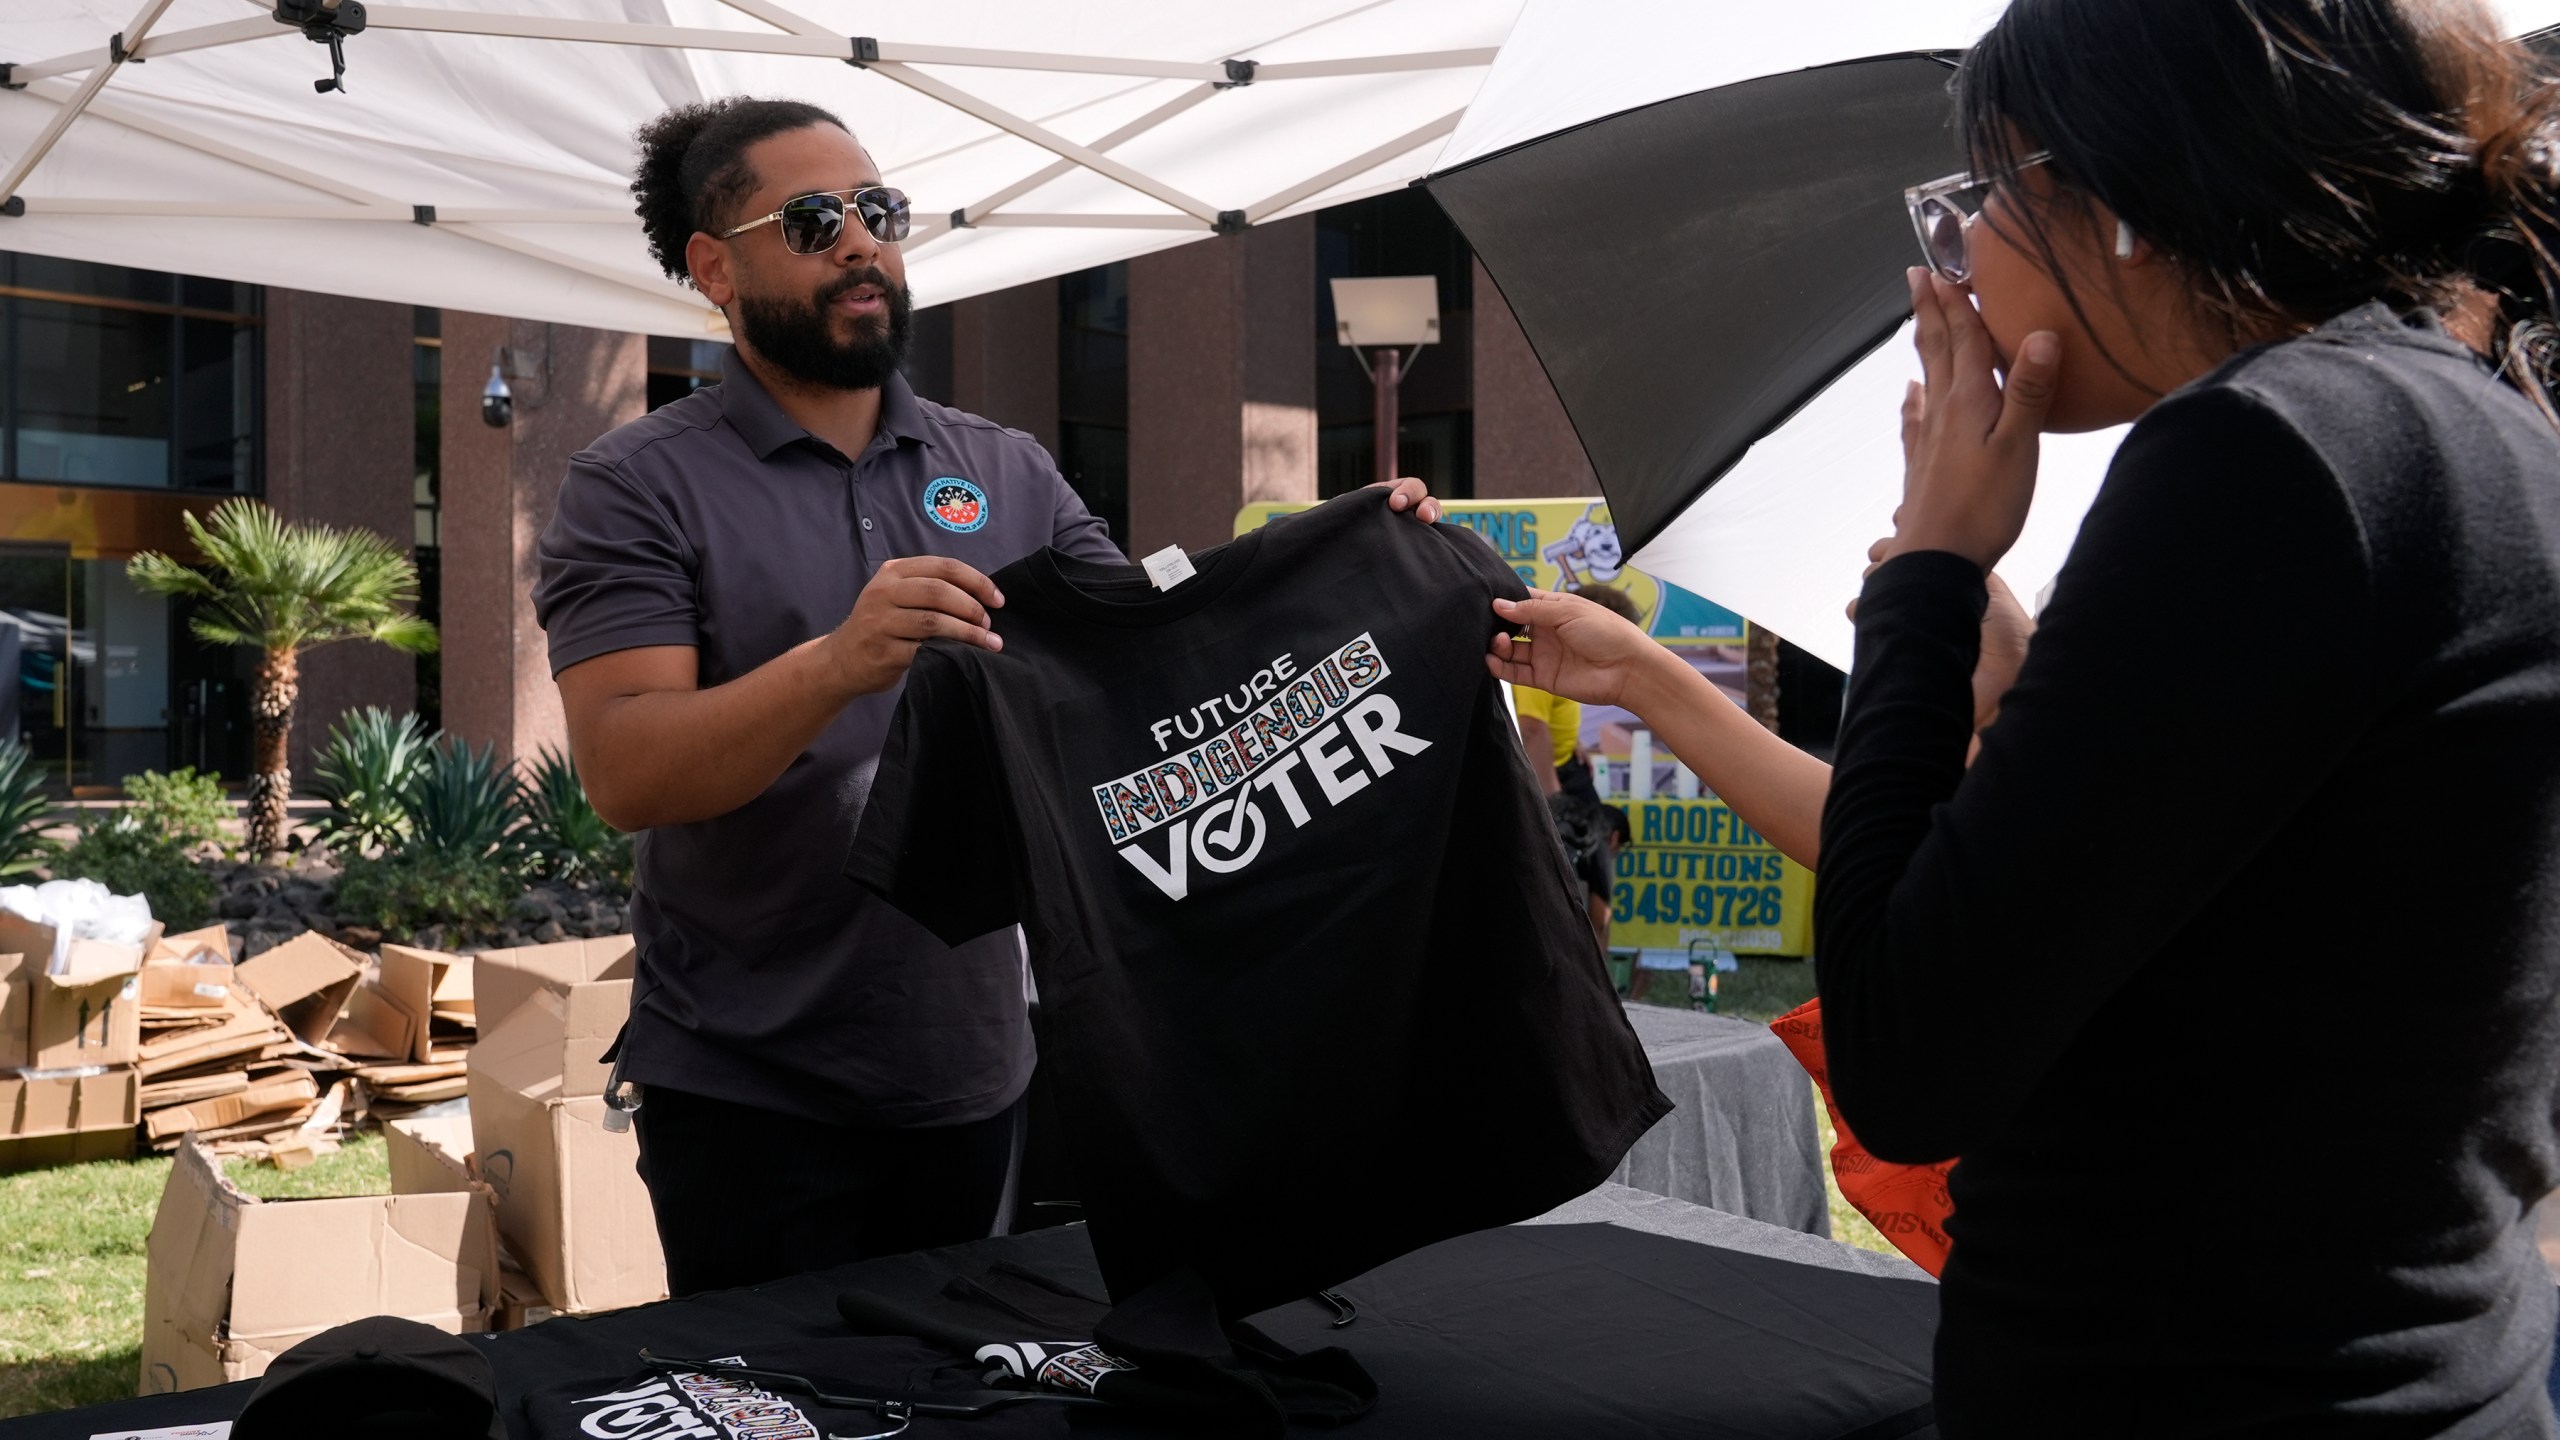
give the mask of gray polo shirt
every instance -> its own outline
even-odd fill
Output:
[[[632,912],[640,958],[624,1066],[627,1078],[840,1123],[912,1126],[969,1122],[1000,1112],[1022,1093],[1032,1061],[1018,941],[1008,930],[954,950],[841,875],[898,693],[856,699],[760,797],[717,819],[641,832]],[[540,543],[535,602],[554,673],[604,653],[645,646],[696,646],[703,688],[729,681],[840,625],[879,563],[897,557],[943,554],[990,573],[1048,544],[1087,558],[1119,563],[1121,555],[1033,438],[916,397],[902,378],[885,386],[878,434],[851,460],[792,421],[732,353],[720,382],[614,430],[574,458]]]

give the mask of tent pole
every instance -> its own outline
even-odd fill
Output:
[[[90,107],[100,118],[146,133],[179,147],[218,158],[347,200],[356,206],[390,208],[415,215],[413,207],[345,181],[189,133],[122,107],[101,103]],[[689,305],[682,292],[650,284],[611,267],[466,223],[449,223],[436,226],[462,239],[510,251],[533,260],[571,270],[668,302]],[[568,218],[585,218],[590,212],[568,212]],[[704,304],[706,315],[718,314]],[[369,218],[361,212],[347,218]]]
[[[1217,93],[1217,85],[1204,84],[1187,91],[1172,100],[1093,142],[1092,149],[1105,152],[1179,115]],[[957,213],[966,223],[977,224],[995,210],[1077,169],[1077,161],[1062,159],[998,191],[983,200],[961,208]]]
[[[1019,117],[976,96],[897,63],[882,61],[867,66],[871,71],[996,126],[1070,161],[1212,224],[1219,221],[1219,211],[1212,206],[1088,147],[1070,141],[1023,117]]]
[[[196,27],[127,43],[126,56],[138,61],[276,36],[291,36],[298,32],[262,17]],[[113,63],[115,57],[108,46],[12,66],[11,80],[17,84],[95,69]]]
[[[128,57],[168,7],[172,0],[146,0],[130,25],[119,35],[115,53],[106,62],[93,67],[68,101],[59,102],[56,114],[0,179],[0,207],[15,199],[17,190]]]
[[[1248,217],[1253,224],[1433,140],[1443,138],[1454,131],[1465,112],[1461,110],[1443,116],[1246,208]]]

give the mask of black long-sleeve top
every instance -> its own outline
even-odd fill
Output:
[[[2560,440],[2535,409],[2430,319],[2371,307],[2238,357],[2156,405],[2129,434],[2064,566],[2017,683],[1966,769],[1983,575],[1959,556],[1907,553],[1873,573],[1858,605],[1855,667],[1823,821],[1817,967],[1832,1081],[1846,1120],[1877,1155],[1907,1162],[1957,1157],[1938,1356],[1939,1416],[1946,1436],[2548,1436],[2555,1288],[2533,1246],[2531,1206],[2560,1176]]]

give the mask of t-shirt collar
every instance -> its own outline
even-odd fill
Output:
[[[724,416],[760,460],[768,460],[785,446],[799,439],[825,445],[785,413],[733,347],[723,358],[721,391]],[[914,391],[902,374],[892,374],[883,386],[879,433],[893,442],[910,441],[929,444],[933,439]]]

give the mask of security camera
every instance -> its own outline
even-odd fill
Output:
[[[514,409],[514,396],[504,377],[503,364],[493,364],[491,374],[483,390],[481,401],[481,416],[485,424],[493,428],[504,429],[510,425]]]

